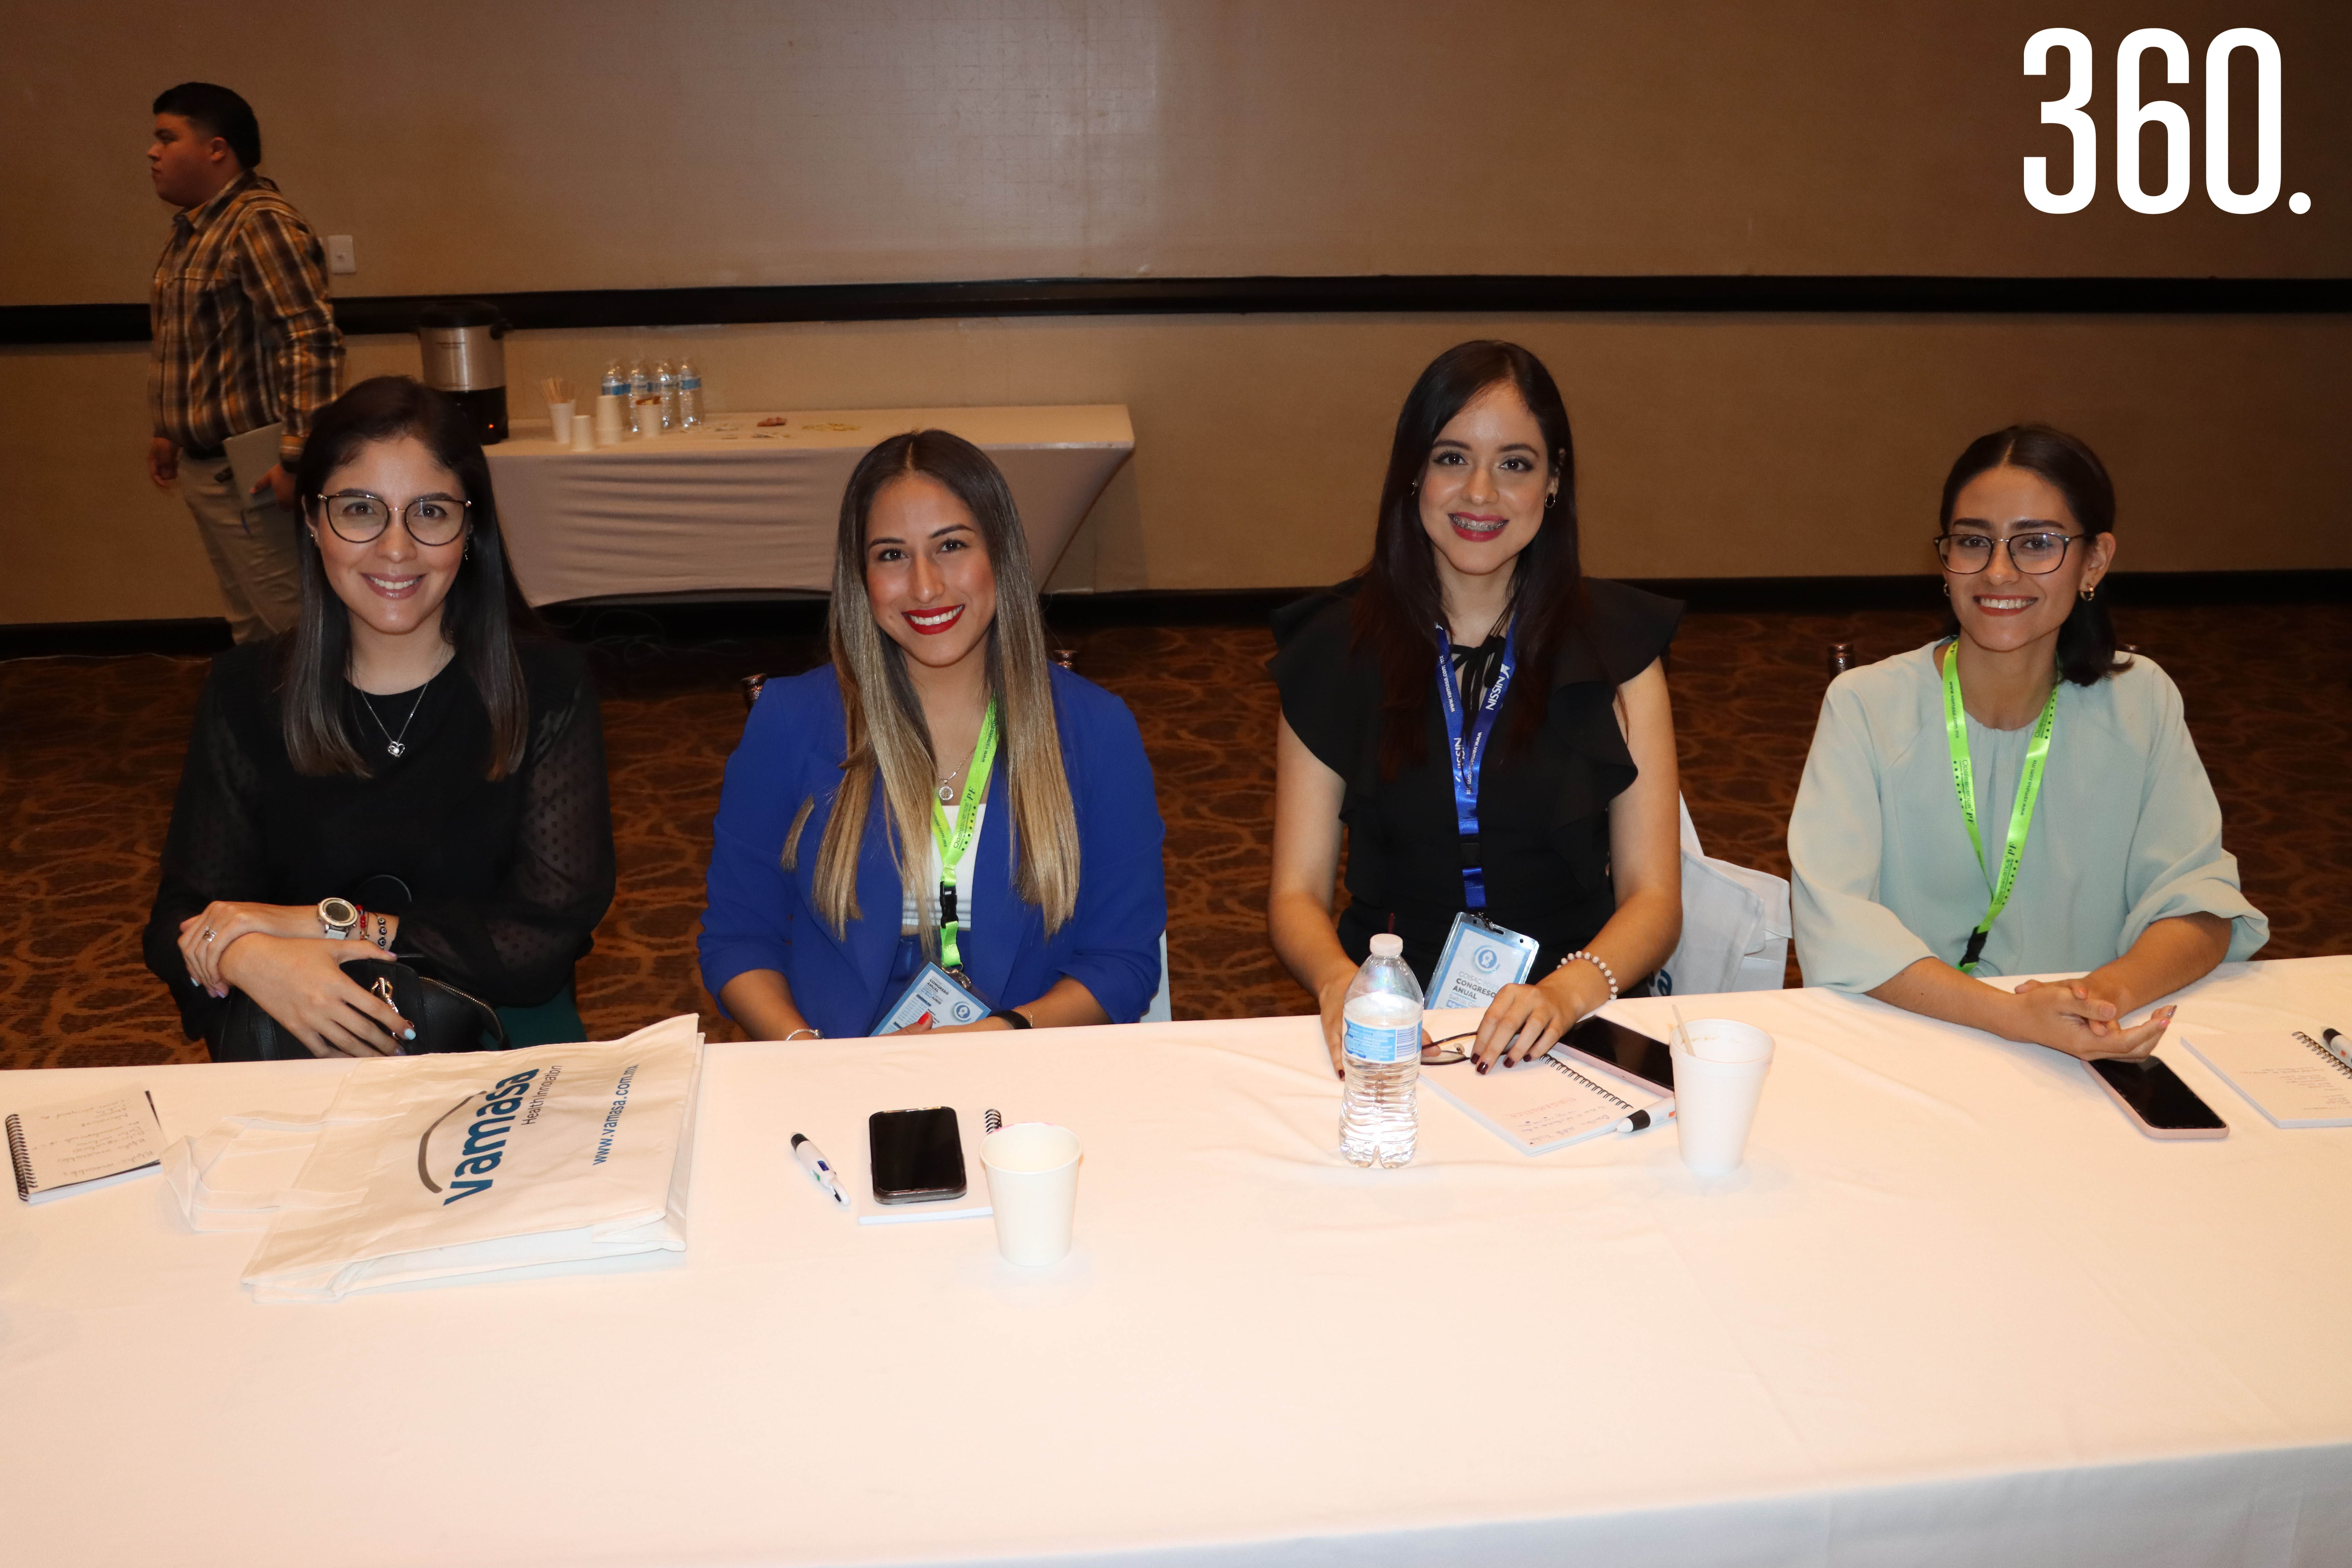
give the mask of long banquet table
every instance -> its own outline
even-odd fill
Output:
[[[524,595],[534,605],[584,598],[696,592],[830,589],[841,495],[859,457],[887,435],[926,426],[951,430],[985,449],[1003,472],[1024,522],[1035,575],[1042,584],[1135,442],[1127,408],[1111,405],[880,409],[714,415],[708,426],[580,454],[540,434],[547,421],[522,422],[517,437],[488,448],[502,527]]]
[[[1433,1095],[1423,1095],[1421,1157],[1401,1172],[1355,1171],[1334,1153],[1336,1089],[1308,1018],[709,1049],[686,1254],[356,1296],[334,1306],[257,1306],[236,1283],[252,1235],[189,1233],[154,1179],[5,1213],[0,1243],[0,1556],[23,1563],[497,1564],[1064,1562],[1092,1563],[2322,1564],[2352,1560],[2352,1130],[2276,1130],[2179,1045],[2184,1032],[2345,1025],[2352,958],[2235,964],[2187,993],[2163,1055],[2231,1124],[2223,1142],[2147,1140],[2071,1060],[1817,990],[1680,999],[1686,1015],[1746,1018],[1780,1043],[1745,1171],[1709,1184],[1682,1171],[1671,1128],[1523,1158]],[[1034,1273],[999,1262],[987,1220],[861,1227],[822,1204],[787,1152],[799,1130],[859,1177],[869,1110],[936,1103],[1067,1123],[1086,1141],[1076,1251]],[[175,1134],[238,1110],[322,1108],[346,1065],[299,1063],[30,1072],[0,1078],[1,1110],[143,1081]],[[1615,1008],[1660,1033],[1663,1003]]]

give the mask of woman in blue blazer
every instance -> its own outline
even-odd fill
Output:
[[[935,429],[890,437],[863,458],[843,499],[829,627],[831,663],[765,687],[725,772],[699,952],[705,984],[752,1038],[866,1035],[929,959],[941,963],[997,1010],[963,1028],[1021,1028],[1135,1021],[1156,994],[1166,912],[1160,820],[1139,731],[1123,702],[1048,660],[1025,540],[1007,484],[988,457],[961,438]]]

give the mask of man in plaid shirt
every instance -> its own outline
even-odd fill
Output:
[[[329,304],[322,247],[306,222],[256,168],[261,154],[257,122],[241,96],[210,83],[184,83],[154,100],[155,140],[148,153],[156,195],[179,210],[151,289],[151,479],[162,489],[177,488],[194,516],[222,591],[233,635],[239,643],[289,630],[299,616],[299,566],[293,472],[312,420],[336,395],[344,349]],[[222,444],[229,437],[282,422],[278,463],[251,495],[239,494]]]

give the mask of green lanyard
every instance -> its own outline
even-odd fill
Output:
[[[1971,933],[1958,968],[1964,973],[1973,974],[1981,956],[1989,931],[2004,908],[2013,889],[2047,757],[2058,699],[2058,685],[2055,681],[2034,729],[2019,784],[1998,878],[1991,889],[1989,910]],[[1944,710],[1956,792],[1980,869],[1984,873],[1984,855],[1979,823],[1955,642],[1949,645],[1943,665]]]
[[[955,881],[956,869],[969,847],[977,825],[981,798],[993,764],[998,742],[996,703],[992,697],[974,747],[952,830],[941,805],[935,798],[932,807],[932,831],[940,857],[940,954],[943,968],[955,972],[961,967],[958,942],[959,911]]]

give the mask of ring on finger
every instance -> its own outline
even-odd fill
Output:
[[[215,940],[217,932],[212,929],[207,928],[202,932],[205,942],[209,943]]]

